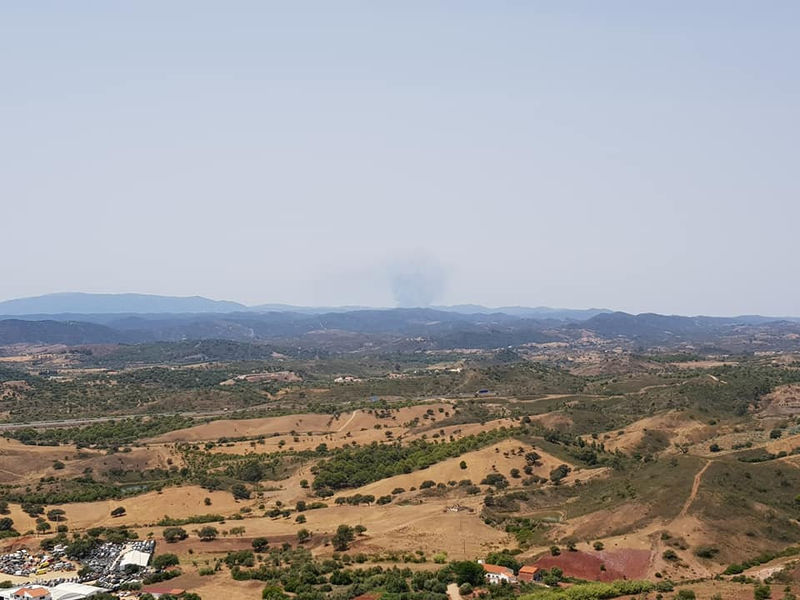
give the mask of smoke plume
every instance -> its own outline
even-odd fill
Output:
[[[401,307],[423,307],[430,306],[442,293],[444,289],[446,274],[444,269],[440,263],[431,257],[422,255],[417,255],[394,263],[389,270],[391,288],[396,304]]]

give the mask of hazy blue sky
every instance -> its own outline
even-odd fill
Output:
[[[800,35],[800,3],[795,1],[543,2],[234,2],[27,2],[0,3],[0,299],[58,291],[127,291],[206,296],[249,302],[388,305],[420,298],[439,303],[523,304],[705,314],[763,313],[800,315],[800,152]]]

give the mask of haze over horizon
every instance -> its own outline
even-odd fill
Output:
[[[140,2],[133,4],[6,4],[0,7],[0,72],[6,85],[0,99],[0,188],[3,229],[0,244],[0,300],[62,291],[147,293],[314,306],[453,305],[587,307],[687,315],[800,315],[800,281],[795,275],[800,208],[796,141],[800,133],[797,23],[800,5],[792,2],[612,3],[531,4],[318,2],[209,4]]]

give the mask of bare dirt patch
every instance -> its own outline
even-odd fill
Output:
[[[765,416],[780,416],[800,414],[800,384],[788,384],[779,386],[761,399],[761,414]]]

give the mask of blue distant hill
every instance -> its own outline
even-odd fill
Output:
[[[199,296],[179,297],[129,293],[117,294],[89,293],[57,293],[33,297],[14,299],[0,302],[0,315],[67,314],[172,313],[226,313],[247,310],[247,306],[235,302],[213,300]]]

